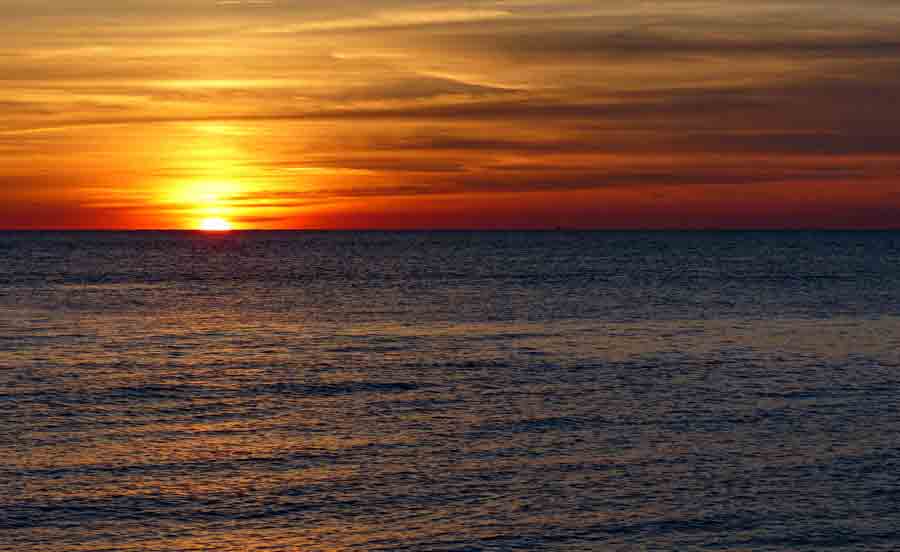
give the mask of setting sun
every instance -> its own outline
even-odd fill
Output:
[[[221,218],[208,218],[200,221],[199,225],[199,229],[203,231],[214,232],[223,232],[232,230],[232,226],[230,222]]]

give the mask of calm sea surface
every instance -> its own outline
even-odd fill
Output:
[[[900,535],[900,233],[287,233],[190,234],[186,233],[0,233],[0,549],[4,552],[292,551],[713,550],[730,551],[899,550]]]

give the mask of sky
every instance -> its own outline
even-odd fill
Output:
[[[560,0],[459,1],[347,0],[0,0],[0,197],[0,229],[85,228],[97,229],[200,228],[215,219],[235,228],[622,228],[900,228],[900,3],[895,0]]]

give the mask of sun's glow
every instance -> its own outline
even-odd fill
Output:
[[[166,195],[165,199],[175,204],[188,205],[196,207],[208,207],[220,205],[227,202],[229,197],[237,195],[245,191],[243,185],[231,181],[223,180],[221,181],[210,181],[178,182],[172,185]]]
[[[212,232],[224,232],[232,230],[233,228],[232,224],[224,218],[204,218],[199,223],[199,229],[203,231]]]

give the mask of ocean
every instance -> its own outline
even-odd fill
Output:
[[[0,233],[0,548],[3,552],[362,551],[857,551],[900,550],[900,232],[557,232],[14,232]]]

